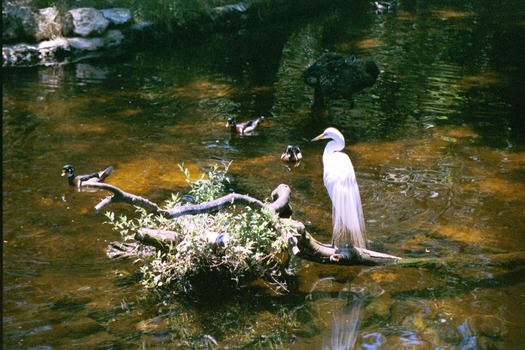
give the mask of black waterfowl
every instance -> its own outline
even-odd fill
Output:
[[[62,172],[62,176],[67,176],[69,185],[81,187],[82,182],[100,182],[110,175],[110,173],[115,169],[111,166],[102,171],[96,172],[90,174],[76,175],[73,165],[64,165]]]
[[[371,86],[375,83],[379,74],[379,69],[374,61],[358,59],[353,56],[349,58],[333,52],[329,52],[324,54],[311,65],[302,73],[301,77],[306,84],[314,88],[314,94],[315,104],[323,104],[325,97],[334,98],[343,98],[351,100],[353,94]]]
[[[252,133],[259,125],[261,123],[264,121],[264,116],[259,117],[259,118],[241,123],[237,123],[235,118],[233,117],[229,117],[227,122],[226,127],[229,127],[231,132],[241,134],[241,135],[246,134]]]

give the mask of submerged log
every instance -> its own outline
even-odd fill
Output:
[[[299,257],[316,262],[329,264],[348,265],[389,265],[397,263],[402,258],[366,249],[362,249],[353,247],[347,247],[343,249],[319,242],[312,235],[306,231],[305,227],[302,223],[288,219],[287,224],[293,226],[295,230],[298,234],[288,239],[290,245],[293,253]]]

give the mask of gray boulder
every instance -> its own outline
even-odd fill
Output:
[[[130,24],[132,22],[132,18],[131,11],[125,8],[114,8],[110,9],[104,9],[100,10],[103,16],[110,21],[113,26],[122,26]]]
[[[107,29],[110,23],[110,21],[103,16],[101,12],[93,8],[79,8],[68,11],[73,17],[74,33],[83,37],[96,36],[101,36]]]
[[[35,28],[35,24],[33,14],[33,9],[26,6],[20,6],[14,5],[9,2],[4,2],[2,9],[2,40],[5,42],[24,41],[33,38]]]
[[[37,41],[51,40],[61,36],[66,37],[73,33],[73,18],[70,12],[62,13],[55,7],[49,7],[37,11],[34,17],[35,19],[35,31],[34,36]]]

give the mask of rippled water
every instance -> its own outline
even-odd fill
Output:
[[[295,349],[342,348],[461,348],[520,348],[524,334],[524,278],[522,257],[501,261],[502,254],[525,251],[525,165],[523,5],[518,1],[502,2],[474,1],[455,6],[450,2],[403,1],[394,13],[376,14],[366,1],[305,21],[288,21],[216,36],[206,41],[158,52],[140,52],[121,62],[85,62],[74,65],[3,71],[3,348],[184,348],[217,342],[222,348],[243,344],[247,348],[276,344]],[[308,223],[308,229],[321,241],[329,241],[331,224],[330,202],[322,183],[322,144],[308,142],[330,125],[342,130],[359,180],[370,248],[404,257],[452,258],[435,267],[334,267],[298,261],[297,289],[285,297],[274,297],[253,286],[228,296],[177,298],[163,304],[136,285],[132,273],[138,268],[129,261],[111,261],[105,255],[107,244],[120,238],[92,209],[106,193],[78,191],[67,186],[60,176],[61,167],[69,162],[80,172],[91,172],[113,164],[115,170],[107,182],[157,202],[167,200],[171,192],[184,190],[185,182],[177,164],[184,163],[195,176],[219,161],[233,161],[231,173],[236,191],[265,199],[280,182],[291,185],[295,219]],[[324,109],[312,109],[313,92],[298,79],[302,70],[326,50],[375,59],[381,71],[376,86],[354,96],[354,102],[333,99]],[[227,116],[244,120],[264,115],[267,119],[254,136],[234,137],[224,127]],[[290,169],[283,166],[278,157],[288,144],[299,145],[305,156],[300,166]],[[132,208],[115,205],[112,210],[132,216]]]

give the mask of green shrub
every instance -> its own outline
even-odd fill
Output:
[[[132,241],[136,231],[143,227],[177,232],[181,238],[179,243],[172,245],[167,252],[157,251],[152,255],[139,254],[142,265],[141,269],[142,283],[147,289],[160,290],[189,291],[204,278],[208,280],[211,276],[222,283],[237,285],[242,282],[260,278],[276,286],[286,288],[286,270],[288,259],[287,246],[278,227],[278,218],[268,210],[256,210],[246,207],[241,210],[233,207],[212,214],[202,214],[191,216],[184,216],[174,219],[149,214],[144,210],[137,207],[137,218],[132,219],[122,216],[116,218],[113,211],[105,214],[113,228],[121,233],[124,241]],[[226,164],[222,170],[216,164],[209,173],[192,182],[188,170],[180,166],[185,175],[189,188],[189,193],[193,196],[196,203],[201,203],[218,198],[226,194],[228,179],[226,175],[230,164]],[[181,196],[175,193],[166,204],[167,209],[181,204]]]

